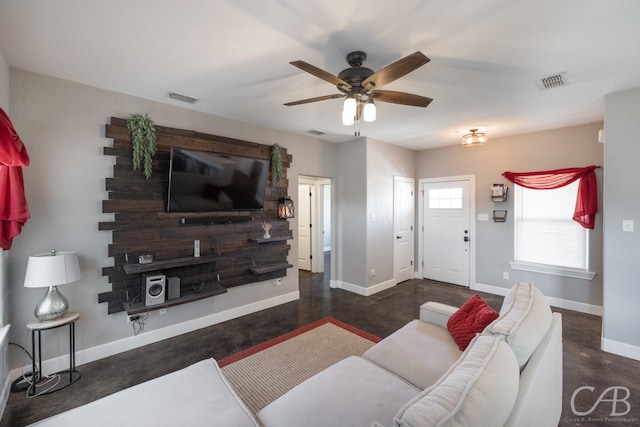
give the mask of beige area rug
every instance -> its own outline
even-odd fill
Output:
[[[223,373],[240,397],[254,414],[298,384],[333,364],[349,356],[360,355],[370,348],[379,338],[351,326],[328,317],[287,334],[218,361]]]

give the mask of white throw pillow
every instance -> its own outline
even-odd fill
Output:
[[[456,363],[432,386],[422,392],[402,407],[394,420],[394,427],[429,427],[433,426],[446,427],[462,426],[485,427],[502,426],[508,418],[514,406],[518,392],[519,382],[519,369],[514,354],[501,337],[488,335],[478,335],[472,342]]]
[[[503,336],[515,354],[521,369],[525,366],[528,360],[550,327],[552,316],[552,312],[546,299],[542,293],[530,283],[520,282],[513,286],[505,298],[498,318],[486,327],[485,333]]]

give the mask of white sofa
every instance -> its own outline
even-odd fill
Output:
[[[384,426],[389,427],[468,426],[550,427],[558,425],[562,406],[562,363],[561,314],[553,313],[541,292],[528,283],[517,283],[505,298],[498,317],[461,352],[447,329],[447,320],[458,308],[429,301],[421,307],[420,320],[414,320],[374,346],[360,357],[352,357],[337,363],[297,386],[259,412],[258,419],[266,427]]]
[[[447,320],[458,308],[429,301],[421,307],[420,316],[374,346],[360,357],[350,357],[326,369],[300,384],[261,410],[257,421],[227,382],[213,359],[202,361],[184,369],[127,389],[35,424],[39,426],[137,426],[201,425],[245,427],[300,427],[382,427],[471,426],[548,427],[557,425],[561,414],[562,366],[561,315],[551,311],[543,295],[530,284],[517,283],[505,298],[499,317],[474,339],[464,352],[460,351],[447,329]]]

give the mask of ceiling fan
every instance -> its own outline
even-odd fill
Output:
[[[398,91],[380,90],[382,86],[400,78],[429,62],[430,59],[418,51],[399,60],[375,72],[368,68],[362,66],[365,62],[367,57],[366,53],[361,51],[355,51],[348,54],[346,59],[351,68],[344,69],[337,76],[300,60],[289,63],[317,77],[335,85],[341,93],[316,97],[285,103],[284,105],[291,106],[333,99],[346,97],[342,116],[344,125],[350,125],[358,122],[361,117],[366,121],[375,121],[375,109],[374,100],[384,102],[420,107],[427,107],[433,99],[417,95]],[[356,130],[356,137],[360,132]]]

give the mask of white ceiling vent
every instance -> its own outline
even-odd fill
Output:
[[[536,80],[536,83],[540,90],[546,90],[566,85],[567,83],[567,75],[566,71],[561,73]]]
[[[193,104],[199,100],[200,99],[191,96],[179,93],[173,92],[169,92],[169,97],[176,100],[187,103],[192,104]]]
[[[317,136],[321,136],[326,134],[326,132],[316,129],[312,129],[307,132],[309,133]]]

